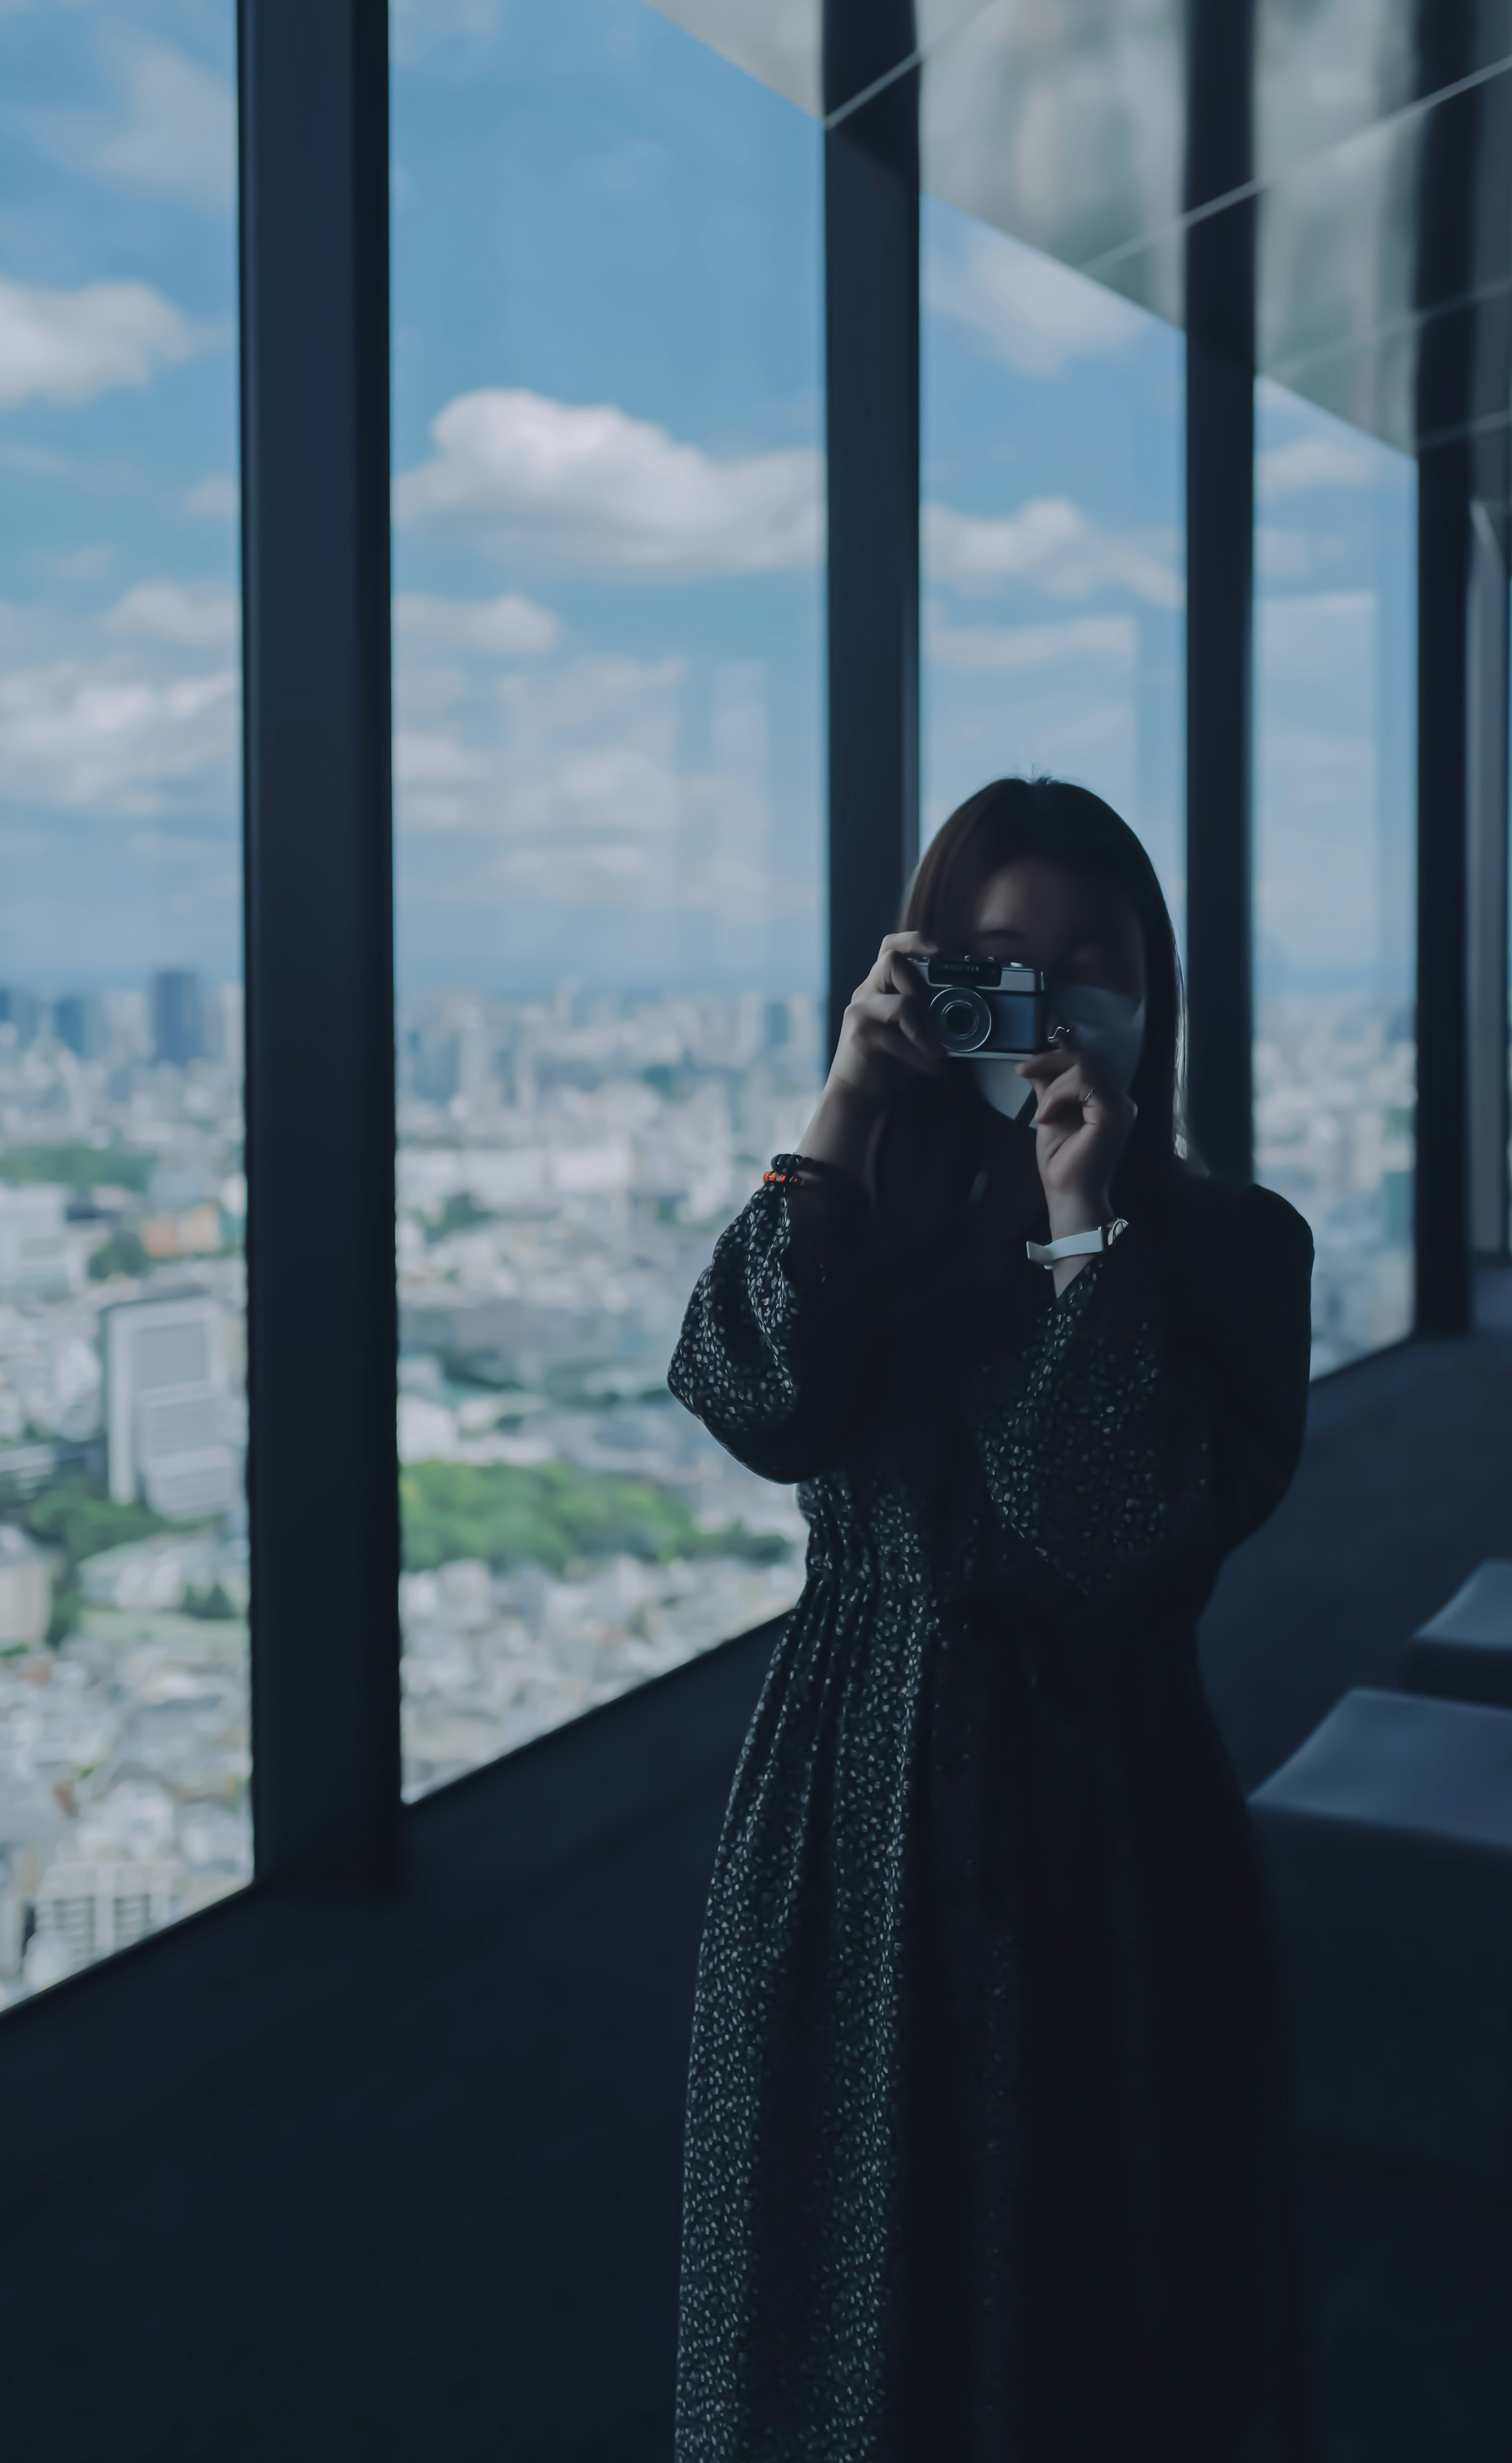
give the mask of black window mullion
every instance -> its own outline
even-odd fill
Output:
[[[918,846],[918,488],[919,479],[918,69],[910,66],[864,102],[855,99],[914,54],[912,0],[826,0],[824,26],[826,371],[828,483],[829,1048],[833,1050],[845,1006],[890,929]]]
[[[1415,1209],[1416,1332],[1440,1336],[1463,1331],[1472,1312],[1467,983],[1470,594],[1477,451],[1471,428],[1477,403],[1476,326],[1468,316],[1434,316],[1435,304],[1462,296],[1476,272],[1476,213],[1486,131],[1483,90],[1427,115],[1416,167],[1415,296],[1425,312],[1418,329],[1415,407],[1418,450],[1417,532],[1417,655],[1416,1080]],[[1419,79],[1430,93],[1466,74],[1474,58],[1474,13],[1467,0],[1441,0],[1420,18]],[[1505,143],[1505,127],[1489,132]]]
[[[383,1886],[397,1876],[400,1805],[393,928],[390,724],[387,11],[361,0],[239,0],[241,255],[248,1332],[254,1813],[258,1877],[316,1889]]]
[[[1505,1259],[1508,1247],[1508,687],[1509,630],[1505,430],[1498,441],[1500,501],[1491,505],[1479,496],[1472,506],[1468,709],[1468,970],[1471,1247],[1483,1259]]]
[[[1188,1119],[1202,1160],[1222,1180],[1244,1185],[1253,1171],[1252,660],[1256,203],[1252,197],[1188,226],[1185,242],[1186,697],[1186,969],[1188,998]],[[1186,207],[1191,212],[1251,178],[1252,0],[1191,0],[1188,12]]]
[[[1469,1322],[1471,1299],[1466,981],[1467,883],[1467,794],[1466,695],[1471,532],[1470,447],[1459,439],[1420,453],[1418,469],[1417,570],[1417,858],[1416,880],[1415,1331],[1439,1336],[1462,1332]]]

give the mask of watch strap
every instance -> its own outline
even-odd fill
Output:
[[[1110,1223],[1080,1232],[1068,1234],[1045,1244],[1026,1240],[1026,1249],[1028,1259],[1048,1269],[1060,1260],[1103,1253],[1128,1227],[1126,1219],[1120,1217]]]

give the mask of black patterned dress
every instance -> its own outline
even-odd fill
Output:
[[[1295,1470],[1306,1414],[1311,1236],[1283,1200],[1185,1176],[1057,1297],[1043,1269],[948,1241],[922,1274],[889,1267],[875,1215],[836,1196],[789,1254],[787,1192],[765,1185],[724,1233],[692,1297],[669,1378],[674,1392],[743,1463],[798,1488],[810,1531],[806,1587],[780,1638],[741,1754],[720,1842],[699,1969],[687,2110],[675,2463],[1307,2463],[1312,2452],[1290,2175],[1281,1982],[1250,1817],[1200,1687],[1194,1632],[1224,1555],[1274,1509]]]

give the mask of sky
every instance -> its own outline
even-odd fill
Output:
[[[823,943],[823,536],[820,133],[812,120],[637,0],[400,0],[394,11],[393,215],[397,902],[400,990],[455,984],[526,994],[569,974],[620,982],[817,990]],[[222,0],[0,0],[0,977],[53,991],[135,981],[160,964],[235,974],[240,937],[232,10]],[[986,776],[1030,768],[1080,778],[1110,797],[1147,839],[1179,916],[1182,708],[1181,338],[1173,328],[1001,233],[926,199],[923,219],[923,790],[925,832]],[[1257,639],[1257,885],[1264,985],[1368,984],[1406,954],[1410,820],[1411,472],[1403,458],[1263,385]]]

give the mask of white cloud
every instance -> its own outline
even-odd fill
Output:
[[[1064,623],[1004,627],[953,627],[940,621],[930,622],[925,635],[926,657],[935,664],[961,669],[1005,673],[1072,663],[1079,666],[1094,659],[1132,668],[1137,657],[1137,624],[1131,615],[1088,618]]]
[[[516,553],[523,549],[592,568],[667,579],[803,568],[817,560],[822,537],[821,456],[809,447],[766,452],[723,462],[611,404],[573,406],[523,390],[487,388],[455,398],[430,425],[435,458],[399,478],[395,490],[396,518],[403,526],[460,534],[487,549]]]
[[[235,519],[240,509],[239,486],[236,479],[228,475],[209,474],[187,490],[184,499],[184,510],[193,515]]]
[[[922,515],[923,563],[929,578],[960,585],[998,583],[1005,579],[1043,573],[1052,561],[1083,539],[1087,526],[1077,508],[1067,499],[1032,499],[1013,515],[999,517],[967,516],[942,505],[925,505]]]
[[[67,551],[42,552],[36,559],[41,569],[55,578],[65,580],[92,580],[100,578],[109,569],[115,558],[115,545],[108,541],[94,541]]]
[[[486,44],[496,33],[505,12],[506,0],[393,0],[391,19],[395,61],[406,66],[435,49],[459,41]]]
[[[11,408],[35,397],[67,405],[79,405],[115,387],[146,387],[163,367],[178,364],[206,346],[207,338],[157,291],[139,281],[99,282],[71,292],[25,286],[0,276],[0,408]]]
[[[1380,477],[1379,447],[1373,449],[1363,436],[1357,444],[1345,437],[1327,434],[1298,437],[1287,444],[1264,450],[1257,458],[1256,484],[1258,497],[1266,501],[1317,487],[1365,488]]]
[[[1029,578],[1053,596],[1077,599],[1108,586],[1122,587],[1151,604],[1176,609],[1183,604],[1184,583],[1173,558],[1174,542],[1142,534],[1115,538],[1100,532],[1066,498],[1028,499],[1015,513],[1004,516],[970,516],[940,504],[925,505],[922,516],[922,552],[925,578],[932,584],[946,584],[964,592],[986,591],[1015,579]]]
[[[1000,231],[952,219],[948,233],[937,223],[924,272],[923,295],[926,314],[948,318],[1002,362],[1031,376],[1053,376],[1074,359],[1117,351],[1148,326],[1149,317],[1116,293]]]
[[[417,666],[401,662],[396,665],[393,682],[394,702],[397,714],[406,719],[449,708],[467,698],[470,679],[459,668],[441,666]]]
[[[395,635],[401,644],[431,645],[507,657],[538,655],[553,648],[562,635],[559,618],[522,596],[509,593],[488,601],[452,599],[402,593],[394,601]]]
[[[1368,590],[1266,597],[1256,609],[1256,656],[1258,679],[1263,689],[1280,682],[1348,684],[1373,693],[1377,606],[1375,594]]]
[[[235,762],[240,679],[231,667],[196,675],[149,676],[120,652],[102,660],[66,658],[0,674],[0,767],[9,798],[106,817],[153,817],[171,808],[176,791]]]
[[[36,114],[31,125],[55,158],[73,167],[121,186],[171,198],[207,211],[229,212],[234,207],[237,155],[234,98],[227,81],[190,56],[150,37],[117,29],[106,46],[105,57],[118,92],[110,111]]]
[[[1355,837],[1350,851],[1357,870],[1369,872],[1372,862],[1377,772],[1376,746],[1368,734],[1272,726],[1262,740],[1261,790],[1265,830],[1292,834],[1306,848],[1321,815],[1343,817]],[[1329,922],[1336,927],[1342,911],[1325,902],[1320,912],[1327,942]],[[1272,855],[1271,869],[1284,879],[1294,867]]]
[[[111,631],[190,647],[222,647],[231,644],[239,635],[240,608],[234,593],[216,583],[141,582],[129,590],[105,621]]]
[[[494,724],[490,734],[476,704],[464,715],[401,725],[396,738],[397,811],[402,841],[445,836],[475,840],[481,861],[467,876],[468,897],[496,902],[528,890],[554,905],[688,910],[726,916],[745,926],[811,909],[817,893],[813,881],[780,878],[767,857],[772,824],[755,730],[721,723],[716,692],[713,762],[685,758],[683,697],[692,680],[683,659],[581,656],[550,669],[502,675],[486,704]]]
[[[568,839],[661,830],[675,818],[678,792],[679,695],[685,679],[685,663],[675,656],[649,663],[627,657],[585,656],[543,675],[501,675],[492,702],[493,729],[401,728],[396,735],[395,774],[401,826],[425,832],[466,831],[525,840],[535,835],[559,850]]]
[[[1311,532],[1286,529],[1271,524],[1257,524],[1254,536],[1255,568],[1258,575],[1265,579],[1297,579],[1308,578],[1314,564],[1313,538]]]
[[[406,828],[432,832],[486,825],[488,788],[498,780],[501,763],[491,748],[471,747],[452,732],[401,728],[396,730],[394,749],[394,782],[402,823]]]

